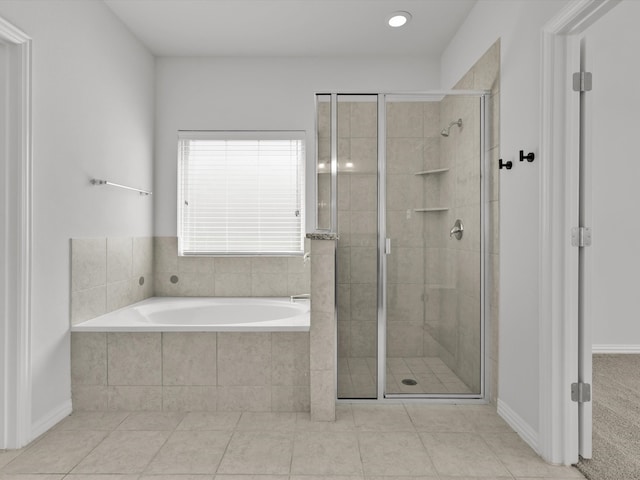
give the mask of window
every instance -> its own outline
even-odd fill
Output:
[[[178,201],[179,255],[295,255],[304,253],[304,132],[221,132],[181,131],[179,136]]]

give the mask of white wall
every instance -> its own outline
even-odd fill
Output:
[[[69,327],[69,241],[70,237],[111,236],[143,236],[152,234],[152,204],[150,198],[107,187],[91,187],[88,180],[93,176],[145,188],[152,187],[154,100],[154,59],[101,1],[58,2],[33,0],[0,2],[0,15],[33,38],[33,244],[32,340],[33,388],[32,421],[34,436],[49,426],[70,404]]]
[[[593,343],[596,351],[634,346],[640,353],[640,318],[638,314],[637,299],[640,294],[638,240],[640,236],[640,224],[638,218],[640,166],[637,139],[640,128],[640,93],[634,80],[640,77],[640,61],[637,55],[637,47],[640,43],[640,32],[636,26],[640,15],[640,1],[623,1],[586,31],[586,69],[594,74],[594,89],[588,94],[590,101],[587,113],[592,129],[589,136],[591,143],[592,184],[591,184],[593,243],[589,253],[593,258],[593,270],[590,276],[592,288],[589,296],[592,306]]]
[[[538,156],[533,163],[519,163],[518,150],[538,152],[540,132],[540,51],[542,26],[566,5],[567,1],[553,0],[528,1],[524,0],[484,0],[478,2],[443,54],[441,61],[442,88],[450,88],[497,39],[501,37],[500,134],[501,158],[514,161],[513,170],[500,170],[500,262],[499,411],[511,413],[511,423],[535,445],[539,428],[538,349],[539,213],[539,166],[544,160]]]
[[[314,92],[349,92],[409,91],[437,89],[439,85],[439,68],[437,60],[418,57],[312,58],[176,58],[157,58],[156,149],[157,154],[155,176],[155,234],[163,236],[176,236],[176,187],[177,131],[182,129],[257,130],[307,130],[307,166],[312,168],[315,155]],[[312,213],[315,200],[315,180],[312,175],[307,175],[307,207]],[[307,232],[314,229],[315,221],[312,215],[307,215]]]

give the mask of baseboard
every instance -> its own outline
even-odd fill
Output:
[[[631,345],[609,344],[601,344],[597,345],[592,345],[592,353],[597,354],[640,354],[640,345]]]
[[[35,439],[50,429],[66,417],[72,413],[72,403],[70,399],[51,410],[48,413],[32,424],[31,435],[31,440]]]
[[[519,435],[534,451],[538,452],[538,432],[526,422],[502,400],[498,399],[497,404],[497,412]]]

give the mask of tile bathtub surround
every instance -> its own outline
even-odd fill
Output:
[[[574,468],[549,465],[539,458],[504,422],[490,406],[414,405],[338,405],[336,423],[310,422],[308,413],[143,412],[76,412],[26,448],[13,452],[0,467],[0,476],[7,480],[21,478],[25,479],[60,480],[68,474],[68,479],[140,480],[170,480],[174,478],[212,480],[375,480],[409,479],[420,480],[472,480],[579,479],[583,476]]]
[[[154,284],[156,296],[179,296],[278,297],[309,293],[310,277],[310,262],[305,262],[302,256],[290,257],[179,257],[177,245],[178,241],[177,237],[154,237]],[[308,239],[304,251],[308,251]]]
[[[303,332],[243,333],[226,332],[110,333],[72,332],[71,339],[72,399],[74,411],[107,411],[128,410],[151,411],[281,411],[285,412],[310,411],[309,333]]]
[[[70,311],[71,323],[75,324],[153,296],[153,241],[151,237],[112,237],[108,238],[91,238],[71,239],[71,306]],[[141,277],[145,280],[140,284]]]

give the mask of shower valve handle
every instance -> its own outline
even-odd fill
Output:
[[[458,219],[453,226],[450,231],[450,238],[456,237],[457,241],[461,239],[463,235],[464,227],[461,220]]]

